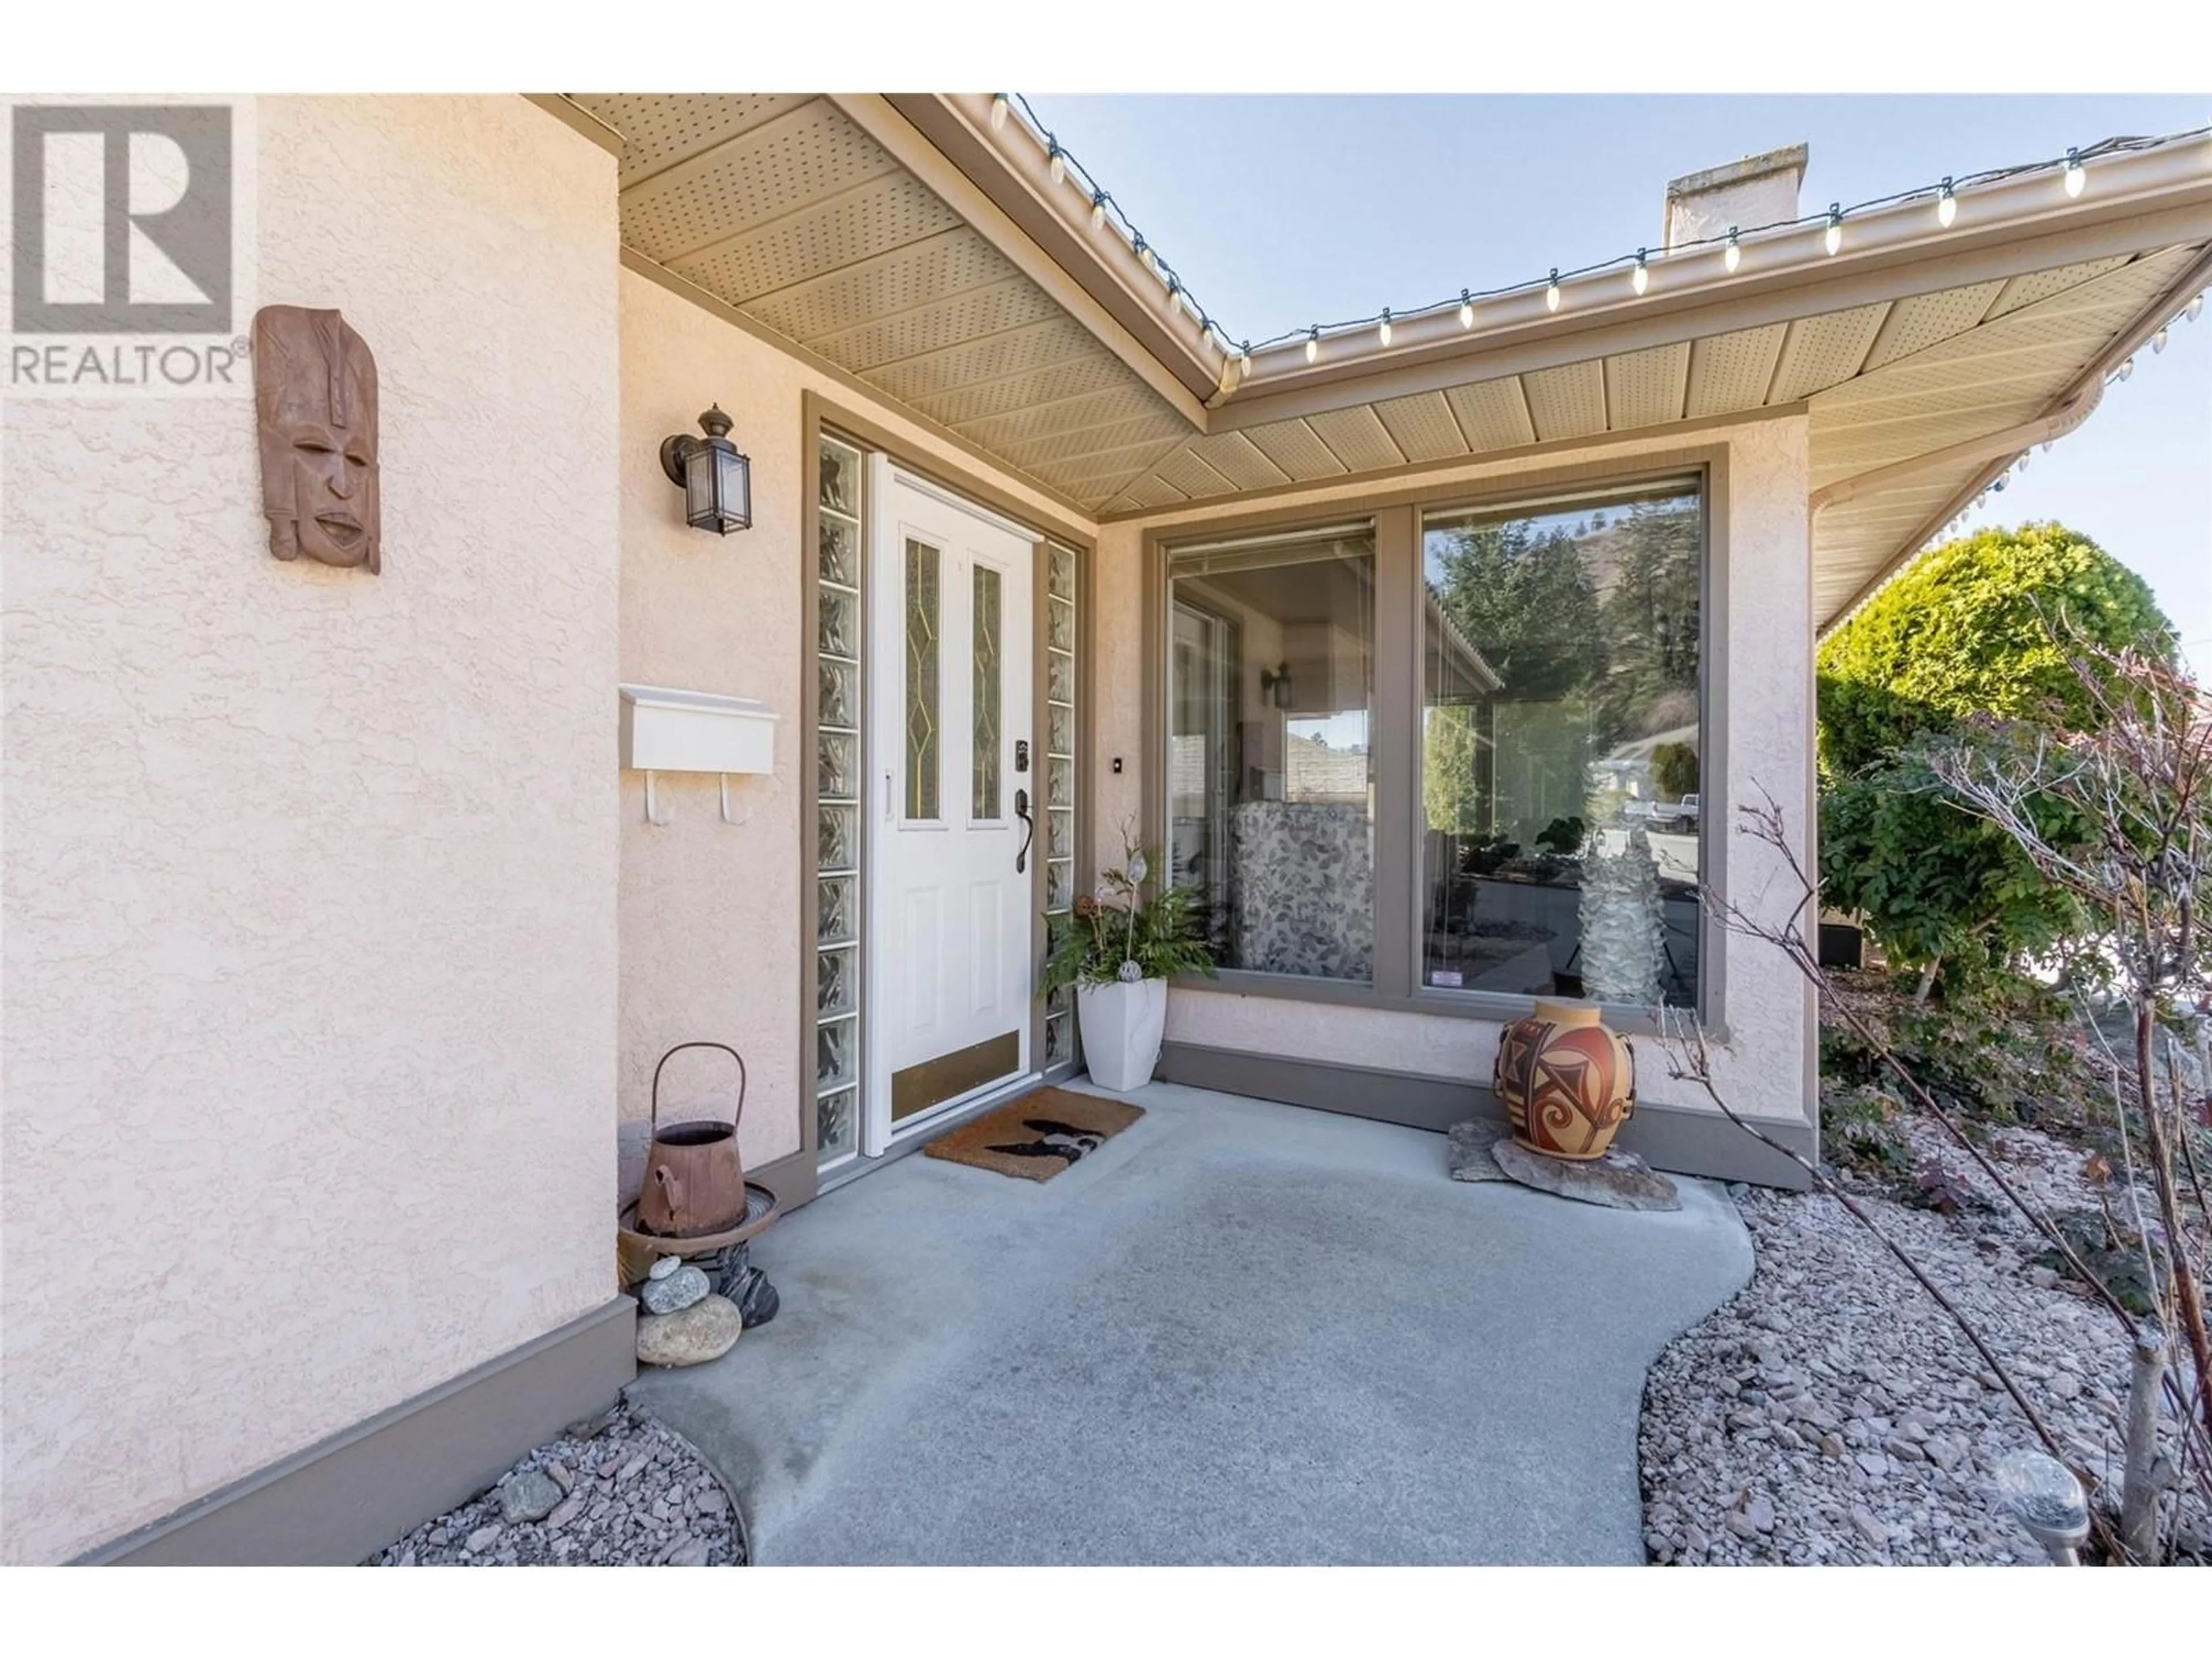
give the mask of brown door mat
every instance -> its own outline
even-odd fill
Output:
[[[926,1155],[969,1164],[1040,1182],[1052,1178],[1144,1115],[1142,1108],[1105,1097],[1054,1087],[1034,1091],[960,1125],[927,1144]]]

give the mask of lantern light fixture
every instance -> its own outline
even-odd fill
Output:
[[[715,404],[697,417],[704,438],[681,433],[665,439],[659,455],[665,473],[684,490],[686,522],[692,527],[724,535],[750,526],[750,462],[728,437],[732,419]]]

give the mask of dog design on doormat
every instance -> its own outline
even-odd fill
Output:
[[[1026,1143],[991,1146],[988,1151],[1016,1158],[1058,1158],[1070,1165],[1103,1143],[1103,1135],[1053,1120],[1024,1118],[1022,1127],[1036,1133],[1039,1139]]]

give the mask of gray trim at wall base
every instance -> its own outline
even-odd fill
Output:
[[[1164,1045],[1157,1075],[1163,1081],[1346,1114],[1441,1133],[1453,1123],[1474,1117],[1503,1121],[1504,1110],[1488,1085],[1444,1078],[1172,1042]],[[1648,1103],[1638,1108],[1616,1143],[1672,1173],[1804,1190],[1811,1184],[1803,1170],[1717,1115]],[[1805,1157],[1815,1156],[1816,1137],[1810,1124],[1762,1121],[1761,1129]]]
[[[76,1565],[355,1565],[413,1528],[483,1491],[523,1453],[611,1404],[635,1374],[635,1302],[623,1295],[574,1321],[198,1500],[165,1518],[79,1556]]]

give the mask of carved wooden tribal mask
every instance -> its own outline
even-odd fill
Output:
[[[264,499],[271,554],[284,561],[306,556],[331,566],[381,569],[377,373],[371,350],[337,311],[273,305],[257,313],[252,336],[256,407]]]

